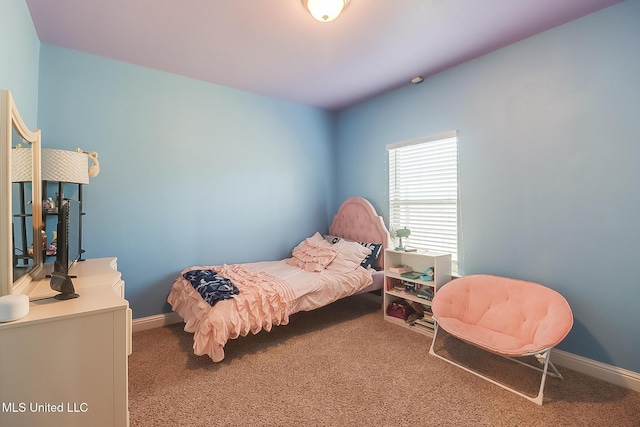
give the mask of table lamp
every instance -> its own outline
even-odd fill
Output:
[[[406,238],[410,235],[410,231],[407,227],[399,229],[396,230],[396,234],[399,239],[399,246],[395,248],[395,250],[400,251],[405,251],[406,249],[403,244],[402,238]]]

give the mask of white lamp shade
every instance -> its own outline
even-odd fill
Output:
[[[31,148],[15,148],[11,150],[11,176],[12,182],[32,182],[32,152]]]
[[[337,18],[348,5],[350,0],[302,0],[303,5],[307,8],[311,15],[317,20],[323,22],[329,22]]]
[[[42,149],[41,154],[41,177],[43,181],[50,181],[72,183],[85,184],[89,184],[88,163],[88,159],[86,154],[81,152],[55,149]],[[12,182],[28,182],[32,181],[31,175],[32,162],[31,158],[32,150],[27,148],[14,148],[12,151],[11,168]]]
[[[86,154],[81,152],[56,149],[42,149],[42,181],[54,181],[72,183],[85,184],[89,184],[88,163],[88,159]]]

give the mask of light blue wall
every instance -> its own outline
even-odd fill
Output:
[[[87,258],[117,256],[134,318],[170,311],[166,298],[172,283],[182,269],[194,265],[210,265],[285,258],[299,241],[316,231],[327,229],[328,206],[334,197],[332,166],[333,152],[331,116],[323,111],[49,45],[42,43],[38,119],[44,135],[44,147],[98,151],[101,173],[85,188],[84,244]]]
[[[2,0],[0,4],[0,89],[5,89],[10,91],[25,123],[32,128],[36,128],[38,95],[38,76],[40,43],[27,6],[25,0]]]
[[[560,349],[640,373],[640,309],[640,280],[637,275],[640,207],[636,188],[640,178],[639,122],[640,112],[640,1],[628,1],[511,46],[338,114],[336,129],[333,114],[46,45],[40,46],[24,0],[0,1],[0,87],[11,89],[25,121],[32,124],[37,116],[46,147],[98,150],[103,170],[85,190],[85,248],[89,257],[118,256],[135,318],[169,311],[165,298],[173,279],[184,266],[281,258],[305,235],[324,227],[341,202],[352,194],[366,197],[387,217],[385,144],[452,129],[460,131],[463,255],[464,273],[488,272],[541,281],[565,294],[576,316],[573,330]]]
[[[640,1],[628,1],[585,17],[426,79],[421,85],[411,85],[342,112],[338,118],[338,190],[334,206],[353,194],[366,196],[388,217],[388,205],[385,153],[385,144],[455,129],[459,131],[460,184],[462,217],[462,264],[464,273],[492,273],[542,282],[564,294],[576,316],[572,332],[558,348],[640,373],[640,274],[634,269],[640,265],[640,200],[637,193],[640,180],[640,18]]]

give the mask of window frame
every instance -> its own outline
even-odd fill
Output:
[[[406,242],[407,246],[419,249],[452,254],[452,272],[458,272],[458,264],[461,244],[460,231],[459,145],[457,129],[414,139],[392,143],[386,146],[387,162],[387,183],[389,215],[389,227],[393,238],[394,229],[405,227],[417,229],[413,241],[410,235]],[[423,190],[416,187],[409,188],[403,192],[409,196],[404,200],[398,197],[398,188],[392,188],[399,180],[397,169],[398,154],[404,148],[430,151],[426,144],[440,143],[446,144],[453,140],[454,147],[453,156],[451,150],[443,152],[442,158],[433,158],[429,161],[430,167],[443,167],[442,174],[436,182],[437,185],[429,190]],[[409,171],[403,175],[405,180],[413,178],[420,179],[433,179],[434,174]],[[426,225],[427,221],[435,224],[437,231],[430,231]],[[407,224],[395,223],[401,221],[397,216],[414,217],[406,220]],[[431,156],[434,151],[433,146],[430,153],[421,153],[420,156]],[[417,206],[411,213],[407,212],[411,205]],[[440,219],[432,219],[435,213],[442,215]],[[455,183],[455,194],[452,194],[452,187]],[[423,199],[413,199],[419,194]],[[423,223],[421,228],[416,222]],[[438,242],[437,234],[442,240]],[[452,215],[451,211],[453,206],[455,208]],[[452,176],[454,166],[456,171]],[[409,153],[405,149],[405,156]],[[406,212],[400,214],[401,209]]]

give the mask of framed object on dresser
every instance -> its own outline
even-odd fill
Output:
[[[0,296],[22,292],[30,282],[41,279],[44,275],[43,264],[42,215],[41,178],[41,133],[39,129],[31,130],[24,123],[9,91],[0,89]],[[25,244],[21,248],[14,243],[21,237]],[[17,202],[18,198],[32,202],[26,204]],[[19,207],[30,206],[29,211]]]

